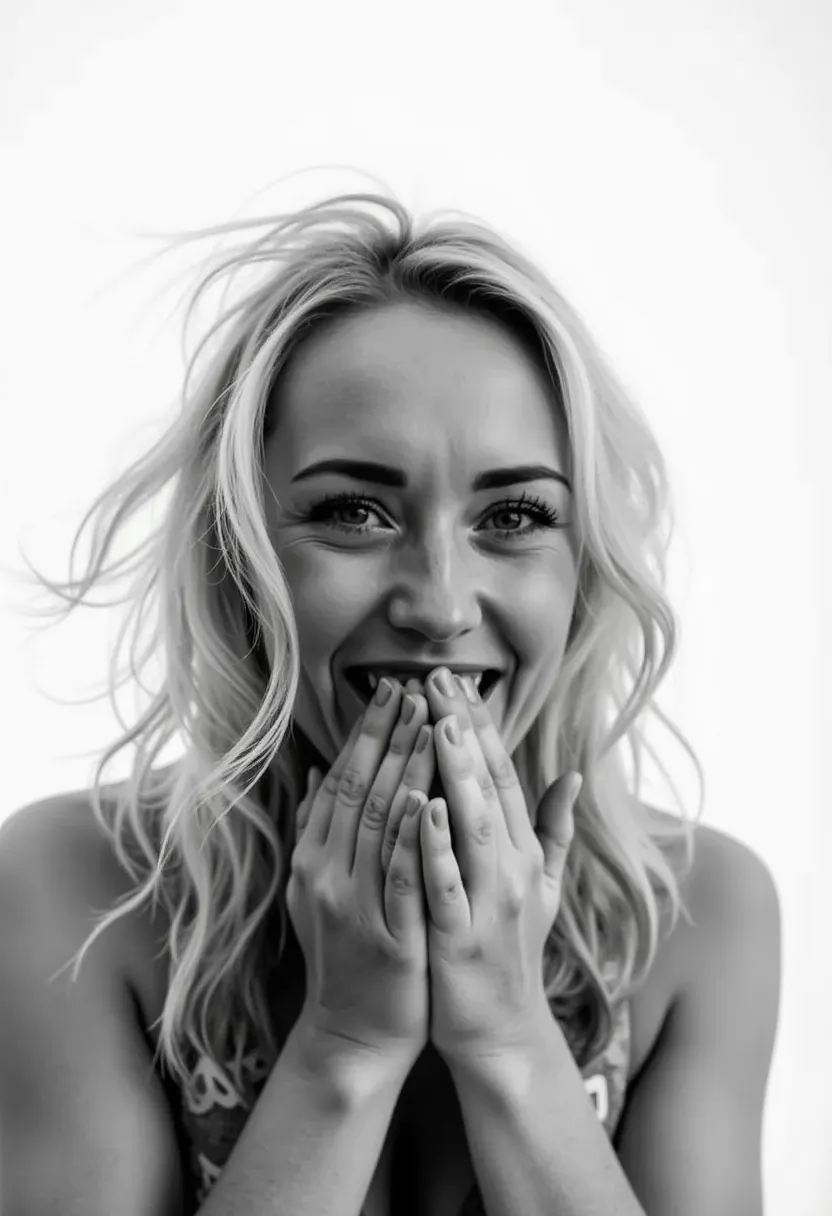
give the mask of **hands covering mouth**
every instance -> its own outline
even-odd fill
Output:
[[[382,676],[401,685],[406,692],[427,696],[426,685],[444,671],[451,672],[453,689],[457,679],[470,679],[479,693],[483,701],[487,701],[492,694],[503,674],[501,669],[487,665],[477,668],[467,664],[456,669],[451,664],[439,665],[433,668],[424,667],[420,669],[397,668],[393,666],[361,664],[345,668],[344,676],[365,706],[370,702]],[[451,689],[445,689],[446,695],[450,695]]]

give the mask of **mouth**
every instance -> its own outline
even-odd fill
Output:
[[[365,705],[369,703],[373,696],[378,682],[373,673],[366,668],[352,667],[344,669],[344,677]],[[479,685],[479,694],[484,703],[488,701],[504,672],[497,669],[484,669]],[[420,691],[424,692],[424,680],[430,672],[420,672],[388,672],[404,686],[410,679],[416,679],[420,685]]]

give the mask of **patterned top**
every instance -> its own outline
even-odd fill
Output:
[[[257,1050],[242,1057],[241,1065],[247,1109],[230,1080],[205,1056],[196,1057],[192,1087],[181,1096],[181,1113],[188,1167],[188,1198],[184,1216],[191,1216],[204,1201],[231,1153],[271,1069],[264,1055]],[[581,1070],[587,1093],[611,1140],[617,1127],[624,1103],[630,1055],[630,1008],[626,1000],[613,1009],[615,1017],[612,1037],[605,1050]],[[474,1185],[458,1216],[485,1216],[478,1187]],[[289,1027],[282,1018],[284,1025],[284,1043]]]

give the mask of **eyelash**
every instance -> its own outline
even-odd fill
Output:
[[[525,513],[534,517],[536,521],[534,527],[519,531],[512,529],[495,529],[496,534],[504,536],[526,536],[542,528],[557,528],[560,523],[560,513],[540,498],[523,493],[519,499],[505,501],[494,505],[491,512],[509,511],[516,513]],[[352,526],[334,522],[332,518],[339,508],[347,506],[360,506],[372,511],[380,509],[374,501],[354,491],[325,497],[312,505],[307,516],[309,522],[325,522],[336,529],[353,534],[362,534],[369,530],[366,526]]]

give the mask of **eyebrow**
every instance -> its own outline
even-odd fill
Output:
[[[292,484],[323,473],[337,473],[360,480],[397,488],[405,488],[409,482],[404,470],[370,461],[334,458],[315,463],[302,470],[292,480]],[[566,477],[556,470],[544,465],[535,464],[491,469],[478,474],[471,485],[474,492],[504,487],[531,481],[549,479],[561,482],[571,492],[572,488]]]

